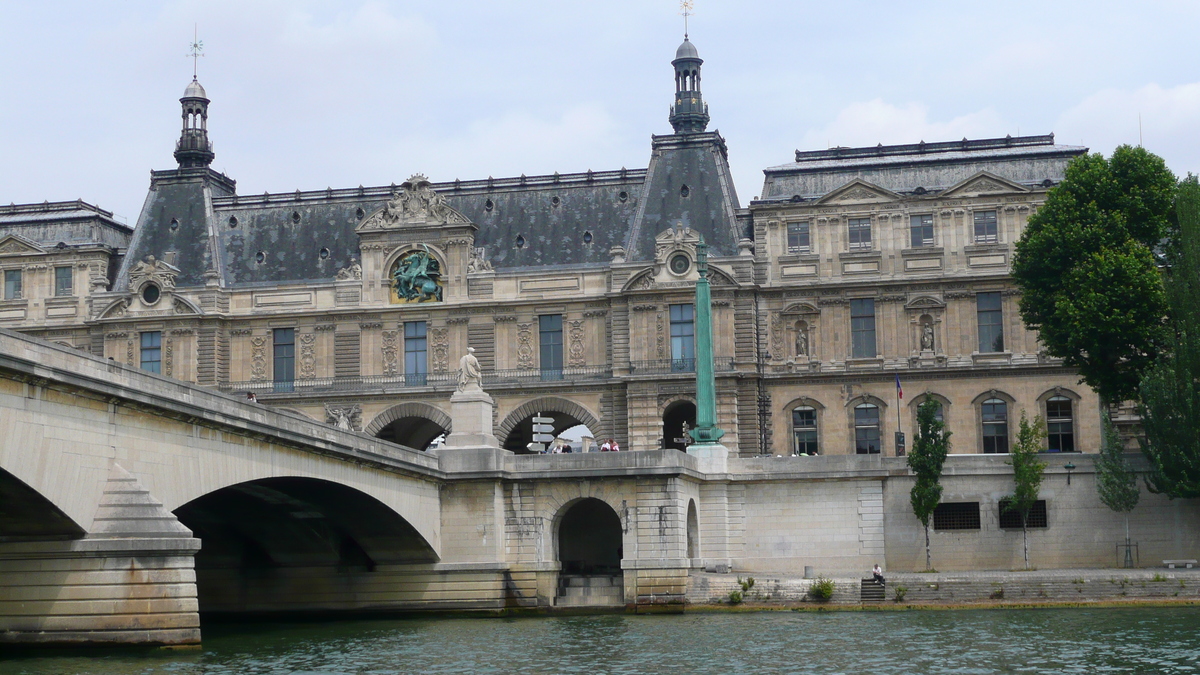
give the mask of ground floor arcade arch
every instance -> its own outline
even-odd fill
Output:
[[[662,448],[673,448],[684,451],[690,442],[683,440],[687,438],[684,434],[685,428],[690,429],[695,427],[696,419],[696,406],[693,401],[684,399],[675,401],[667,405],[663,413],[662,425],[663,431]]]
[[[449,433],[452,429],[452,421],[449,415],[432,405],[420,402],[406,402],[387,409],[378,415],[363,431],[378,438],[419,450],[425,450],[438,438]]]
[[[540,415],[554,420],[552,435],[557,436],[567,430],[578,425],[584,425],[593,433],[600,433],[600,422],[598,417],[582,405],[570,400],[556,397],[545,397],[526,402],[519,406],[506,416],[499,426],[496,434],[505,449],[520,453],[527,452],[527,447],[533,440],[533,418]]]

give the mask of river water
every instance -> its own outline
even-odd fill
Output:
[[[775,612],[690,614],[670,616],[601,616],[503,619],[413,619],[277,625],[263,624],[226,625],[207,628],[203,648],[190,651],[139,651],[0,655],[0,674],[199,675],[380,675],[398,673],[756,673],[934,674],[1039,673],[1200,673],[1200,608],[1028,609],[1022,610]]]

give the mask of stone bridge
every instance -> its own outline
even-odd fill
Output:
[[[798,574],[810,565],[828,576],[860,575],[877,562],[894,571],[923,569],[924,533],[907,504],[912,480],[902,458],[859,456],[731,458],[651,449],[614,453],[515,455],[484,443],[454,443],[454,438],[492,439],[490,411],[455,412],[449,446],[430,454],[159,376],[16,333],[0,329],[0,642],[186,644],[200,641],[201,617],[454,610],[497,613],[567,606],[613,607],[643,611],[682,611],[690,575],[698,570]],[[1092,455],[1074,454],[1070,466],[1051,461],[1042,489],[1044,522],[1030,530],[1032,561],[1039,568],[1113,566],[1115,543],[1124,541],[1124,521],[1097,501]],[[1001,522],[998,503],[1012,488],[1005,456],[955,455],[946,464],[944,500],[973,508],[974,522],[934,534],[934,563],[941,571],[1020,567],[1022,534]],[[1129,519],[1143,561],[1200,557],[1200,521],[1196,502],[1145,495]]]

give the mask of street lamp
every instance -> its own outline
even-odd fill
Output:
[[[1067,480],[1069,486],[1071,483],[1071,472],[1077,468],[1073,463],[1069,462],[1063,466],[1067,472],[1068,482]]]

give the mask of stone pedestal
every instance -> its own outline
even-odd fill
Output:
[[[447,437],[443,445],[443,449],[488,447],[498,448],[500,444],[493,434],[493,399],[480,388],[477,387],[455,392],[451,397],[451,417],[453,421],[452,431]]]
[[[698,469],[705,473],[727,473],[729,449],[725,446],[718,443],[708,444],[697,444],[688,445],[687,454],[698,458]]]

